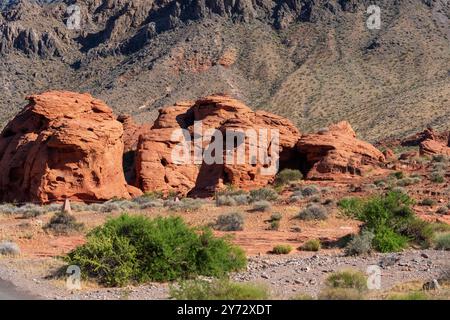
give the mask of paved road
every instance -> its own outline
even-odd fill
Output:
[[[35,298],[28,294],[24,293],[20,291],[10,283],[0,279],[0,300],[26,300],[35,299]]]

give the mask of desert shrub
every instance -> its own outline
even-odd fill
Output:
[[[372,242],[375,236],[372,232],[365,230],[363,230],[360,234],[354,235],[350,241],[349,241],[345,247],[345,254],[349,256],[359,255],[366,254],[370,253],[372,250]]]
[[[263,200],[259,201],[258,201],[253,204],[252,211],[261,212],[266,212],[271,210],[271,206],[270,202]]]
[[[167,281],[179,279],[183,279],[197,275],[214,276],[225,276],[228,272],[242,269],[246,264],[246,257],[241,249],[229,243],[226,239],[214,237],[209,229],[202,229],[200,233],[195,229],[190,228],[178,217],[149,219],[143,216],[131,216],[124,214],[117,218],[108,220],[104,225],[93,229],[87,236],[87,240],[85,244],[76,248],[67,255],[66,259],[68,263],[78,265],[83,270],[85,275],[96,278],[100,283],[113,286],[118,286],[134,282],[140,283],[150,281]]]
[[[432,170],[434,171],[438,171],[445,172],[448,167],[448,164],[446,163],[442,163],[441,162],[433,164]]]
[[[339,206],[341,212],[346,216],[348,216],[354,218],[360,216],[365,204],[363,200],[363,199],[362,199],[354,197],[350,198],[344,198],[338,201],[338,208]]]
[[[396,171],[398,172],[391,173],[390,176],[397,179],[401,179],[405,177],[404,173],[401,171]]]
[[[242,215],[242,214],[235,212],[233,213],[226,214],[224,215],[220,215],[217,219],[213,227],[217,230],[224,231],[238,231],[243,230],[244,223],[244,219]]]
[[[430,198],[426,198],[422,200],[419,204],[423,206],[430,206],[430,207],[435,205],[436,203],[436,201]]]
[[[407,194],[408,194],[407,190],[403,187],[398,186],[391,188],[391,191],[396,193]]]
[[[229,196],[235,196],[242,195],[247,196],[248,194],[247,192],[241,189],[237,189],[235,186],[231,185],[227,185],[225,189],[217,191],[216,195],[218,196],[222,195]]]
[[[450,233],[443,233],[445,234],[441,234],[437,235],[435,240],[436,244],[435,247],[439,250],[450,250]]]
[[[133,198],[132,201],[140,205],[146,203],[153,201],[157,199],[156,197],[148,196],[145,195],[147,194],[143,194],[143,195]]]
[[[279,213],[275,213],[271,215],[270,220],[271,221],[280,221],[282,219],[282,215]]]
[[[319,194],[320,192],[319,188],[317,186],[313,185],[307,185],[309,186],[305,186],[300,189],[302,196],[307,197],[308,197]]]
[[[303,200],[304,197],[303,196],[301,191],[297,190],[298,191],[294,191],[290,196],[289,199],[289,203],[299,202],[299,201]]]
[[[276,191],[272,189],[268,188],[260,188],[262,189],[258,189],[250,191],[250,198],[252,202],[261,201],[261,200],[272,201],[276,200],[278,197],[278,195]]]
[[[383,226],[384,227],[380,227],[376,230],[373,242],[374,247],[379,251],[384,253],[389,252],[396,252],[400,251],[405,248],[408,242],[408,238],[397,233],[391,229]]]
[[[296,181],[302,179],[303,177],[302,173],[298,170],[288,169],[282,169],[277,175],[275,179],[275,185],[279,185],[280,186],[285,185],[293,181]]]
[[[97,212],[101,212],[103,207],[103,204],[97,203],[91,203],[93,204],[85,205],[80,205],[80,208],[84,208],[79,211],[88,211]]]
[[[320,300],[363,300],[365,295],[361,292],[355,289],[337,288],[325,288],[319,293],[318,298]]]
[[[385,188],[387,186],[387,182],[384,180],[378,180],[373,183],[379,188]]]
[[[109,213],[109,212],[118,211],[125,211],[131,209],[137,209],[140,207],[138,203],[132,201],[116,199],[112,199],[112,200],[107,201],[101,205],[100,210],[100,212]]]
[[[431,246],[434,238],[434,230],[431,223],[420,219],[416,217],[412,217],[412,218],[399,221],[394,229],[402,235],[406,237],[411,241],[422,246],[423,248],[427,248]]]
[[[48,205],[47,205],[44,207],[46,212],[57,212],[61,211],[62,207],[62,204],[56,203],[52,203]]]
[[[15,214],[19,212],[19,208],[12,204],[8,203],[4,204],[1,204],[0,207],[0,213],[7,214]]]
[[[310,220],[323,220],[327,219],[328,215],[328,212],[326,208],[321,205],[313,204],[311,204],[301,211],[300,212],[297,216],[298,219],[303,220],[309,221]]]
[[[443,206],[439,207],[436,211],[437,214],[446,215],[449,211],[450,209],[446,206]]]
[[[164,201],[160,199],[155,199],[157,200],[150,200],[146,202],[143,202],[139,204],[139,209],[157,208],[160,208],[164,206]]]
[[[415,215],[411,207],[414,202],[407,194],[391,191],[384,195],[379,195],[366,199],[347,199],[339,203],[342,211],[349,216],[355,218],[364,222],[362,230],[366,230],[375,234],[371,244],[375,249],[382,252],[397,251],[402,250],[410,241],[425,246],[431,242],[433,232],[428,223],[420,221]]]
[[[436,233],[445,232],[450,232],[450,225],[444,222],[434,222],[430,224],[431,229]]]
[[[433,155],[432,160],[433,162],[444,163],[448,162],[448,158],[444,155],[438,154],[440,155]]]
[[[286,254],[290,253],[293,249],[292,246],[288,245],[280,244],[282,245],[277,245],[272,249],[272,253],[274,254],[278,254],[278,255],[282,254]]]
[[[78,231],[82,230],[84,226],[82,223],[78,223],[73,215],[66,212],[56,212],[50,220],[47,225],[43,226],[45,230],[51,231],[57,234],[66,234],[71,232]]]
[[[240,194],[232,196],[237,205],[243,205],[248,204],[249,200],[249,198],[247,194]]]
[[[270,225],[269,226],[269,230],[278,230],[280,226],[280,220],[282,219],[282,215],[279,213],[276,213],[272,214],[269,220]]]
[[[270,221],[269,230],[275,230],[273,231],[279,230],[280,225],[280,221],[278,220],[272,220],[274,221]]]
[[[403,187],[413,185],[418,183],[422,180],[418,177],[408,177],[401,179],[396,182],[397,186],[399,186]]]
[[[444,177],[445,173],[442,171],[435,171],[431,172],[429,177],[430,181],[434,182],[435,183],[441,183],[445,182],[445,178]]]
[[[319,251],[321,248],[321,244],[320,240],[316,239],[311,239],[304,243],[300,248],[305,251]]]
[[[248,195],[244,193],[238,193],[234,194],[227,194],[217,195],[216,198],[216,206],[230,206],[243,205],[248,204],[249,198],[248,200]]]
[[[403,294],[393,294],[388,297],[389,300],[428,300],[428,298],[426,294],[420,291],[416,291],[412,292]]]
[[[358,290],[358,291],[362,292],[367,290],[367,278],[365,274],[359,271],[350,269],[348,270],[344,270],[333,273],[326,278],[325,283],[327,287],[331,288],[354,289]]]
[[[188,198],[184,198],[178,201],[168,200],[164,202],[164,206],[173,211],[178,211],[193,212],[198,210],[202,207],[204,203],[203,200],[199,199]]]
[[[321,187],[320,190],[321,194],[325,194],[324,195],[332,192],[333,188],[329,187]]]
[[[2,255],[15,256],[20,254],[20,250],[19,246],[15,243],[10,241],[2,241],[4,242],[0,242],[0,255]]]
[[[170,296],[175,299],[180,300],[265,300],[269,298],[268,290],[266,286],[260,284],[244,283],[238,283],[223,279],[219,280],[210,281],[204,280],[192,280],[184,281],[175,286],[170,286]]]
[[[222,196],[217,196],[216,199],[216,206],[220,207],[221,206],[236,206],[237,204],[233,197],[224,195]]]
[[[25,204],[25,205],[18,207],[17,213],[21,214],[23,218],[31,218],[36,217],[45,213],[45,208],[35,204],[29,203]]]

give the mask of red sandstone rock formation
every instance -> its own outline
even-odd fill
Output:
[[[124,152],[136,150],[139,138],[140,135],[145,133],[149,131],[152,125],[146,123],[142,124],[137,124],[130,115],[122,114],[117,117],[117,120],[122,123],[123,127],[123,132]]]
[[[357,139],[355,133],[351,127],[347,122],[344,121],[337,124],[330,126],[328,130],[324,130],[319,133],[306,135],[302,136],[297,145],[304,166],[307,165],[304,169],[307,173],[307,178],[312,179],[327,179],[334,180],[344,174],[354,174],[361,175],[372,169],[380,162],[385,161],[385,157],[380,151],[370,144]]]
[[[123,137],[124,144],[123,165],[125,177],[126,181],[131,184],[135,183],[136,178],[135,171],[136,164],[135,158],[138,141],[140,135],[144,134],[150,130],[151,126],[150,124],[138,124],[134,121],[132,117],[128,115],[119,115],[117,120],[122,123],[124,132]]]
[[[276,171],[270,174],[261,174],[270,164],[265,165],[259,161],[254,164],[249,164],[249,147],[253,141],[245,137],[242,142],[245,152],[245,163],[226,163],[226,151],[216,156],[224,163],[207,163],[201,159],[193,164],[194,148],[190,149],[192,162],[179,164],[172,157],[172,151],[179,144],[179,140],[171,136],[176,129],[185,129],[190,139],[194,138],[194,124],[201,121],[203,133],[207,130],[220,131],[224,137],[227,131],[234,132],[238,135],[249,128],[258,131],[258,129],[279,130],[279,145],[280,161],[287,161],[292,158],[291,152],[295,152],[295,145],[300,135],[298,131],[291,122],[281,117],[264,112],[254,112],[244,104],[227,96],[216,95],[201,99],[196,102],[179,103],[174,106],[163,108],[151,131],[140,137],[137,153],[137,185],[144,191],[160,190],[165,192],[176,191],[185,194],[190,192],[197,195],[209,193],[220,187],[226,182],[240,188],[248,189],[264,186],[273,179]],[[207,139],[201,143],[203,151],[212,152],[212,139]],[[267,147],[258,144],[258,148],[269,148],[270,142]],[[270,150],[263,150],[270,156]],[[226,140],[222,147],[226,150]],[[237,146],[231,148],[236,151]]]
[[[93,98],[89,95],[58,91],[54,91],[28,97],[30,103],[4,128],[0,138],[0,166],[2,173],[0,177],[0,192],[2,201],[38,201],[44,203],[52,201],[61,201],[66,198],[85,201],[92,200],[106,200],[116,197],[125,198],[142,193],[137,188],[127,185],[124,178],[122,167],[123,144],[122,139],[123,129],[121,123],[117,121],[111,109],[101,101]]]

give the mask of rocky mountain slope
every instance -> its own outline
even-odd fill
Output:
[[[346,119],[366,139],[372,141],[416,132],[430,125],[440,130],[449,128],[450,110],[450,4],[445,0],[383,0],[374,2],[381,7],[381,30],[369,30],[366,26],[367,8],[374,1],[364,0],[198,0],[71,0],[44,2],[28,0],[17,0],[8,5],[4,0],[0,18],[0,121],[3,125],[22,107],[24,97],[32,93],[52,89],[61,89],[88,92],[104,100],[118,113],[130,113],[140,122],[154,120],[159,107],[219,92],[227,93],[257,108],[267,110],[290,119],[303,131],[315,130],[334,122]],[[69,30],[67,7],[72,4],[80,6],[80,30]]]

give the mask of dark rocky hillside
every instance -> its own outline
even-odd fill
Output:
[[[449,128],[450,110],[450,3],[445,0],[273,0],[83,0],[49,1],[16,0],[1,1],[0,30],[0,123],[5,124],[19,109],[26,95],[50,89],[65,89],[90,93],[104,100],[118,112],[131,113],[139,122],[153,120],[159,107],[181,100],[192,99],[218,92],[228,93],[254,107],[268,110],[291,119],[305,132],[343,119],[348,120],[363,137],[371,141],[415,132],[429,125],[441,130]],[[381,6],[381,30],[370,30],[366,27],[367,7],[374,3]],[[69,30],[66,25],[69,15],[66,10],[73,3],[81,8],[81,30]]]

